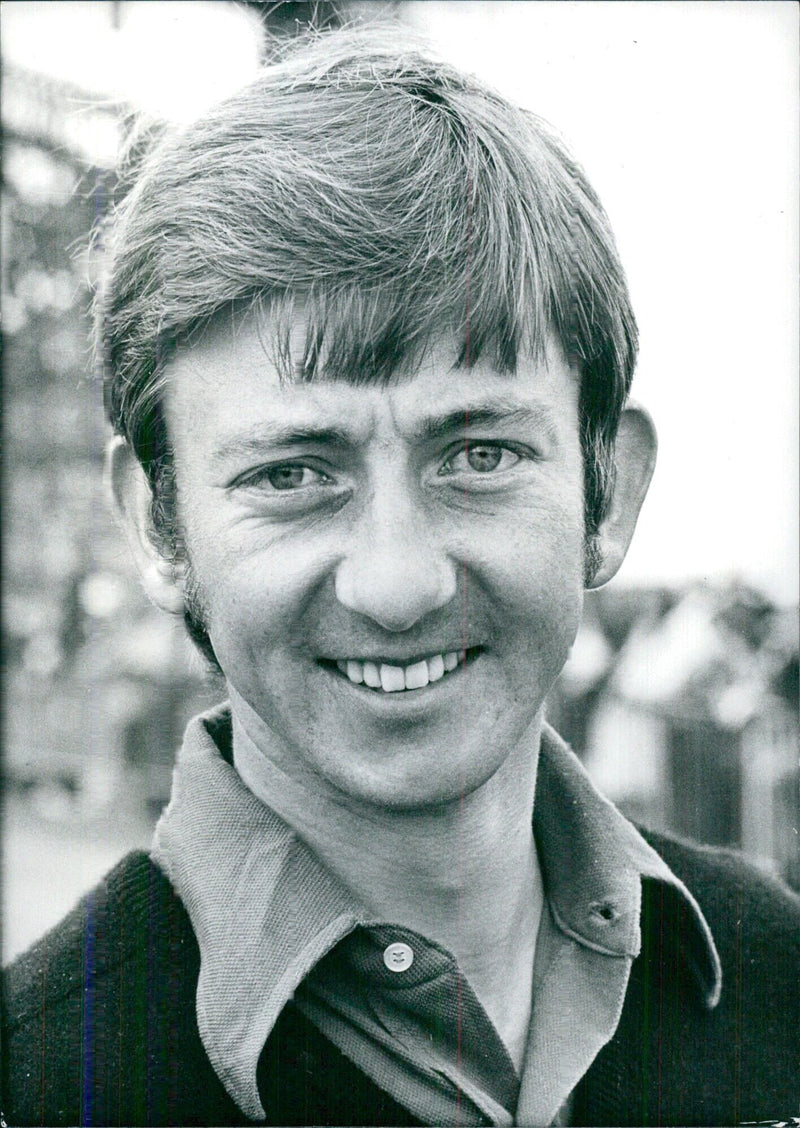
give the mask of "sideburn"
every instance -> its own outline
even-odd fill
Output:
[[[206,610],[202,590],[188,554],[184,551],[183,571],[184,581],[184,606],[183,617],[185,626],[190,638],[216,674],[223,672],[214,651],[206,625]]]
[[[600,545],[600,539],[597,533],[590,533],[584,537],[584,588],[590,587],[603,562],[603,557]]]
[[[206,625],[206,609],[201,587],[189,556],[177,514],[177,485],[172,454],[166,445],[165,434],[160,457],[148,464],[147,471],[151,487],[151,537],[159,552],[174,564],[180,564],[183,573],[184,597],[183,619],[187,633],[214,673],[223,673],[212,646]]]

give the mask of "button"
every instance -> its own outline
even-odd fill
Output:
[[[412,949],[408,944],[401,942],[391,943],[385,950],[383,956],[386,967],[393,972],[402,972],[408,969],[414,961],[414,954]]]

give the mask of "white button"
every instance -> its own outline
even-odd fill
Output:
[[[412,948],[408,945],[402,942],[391,943],[385,950],[383,958],[387,968],[395,972],[402,972],[408,969],[413,962],[414,956]]]

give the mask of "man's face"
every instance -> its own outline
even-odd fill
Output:
[[[381,389],[331,381],[283,383],[262,346],[270,328],[246,321],[216,328],[173,360],[166,400],[167,425],[174,448],[181,525],[211,640],[228,684],[235,715],[262,752],[290,777],[346,800],[406,810],[454,800],[487,782],[538,725],[542,702],[564,662],[580,621],[583,572],[582,462],[578,425],[578,379],[554,344],[545,364],[522,358],[515,374],[500,374],[483,362],[468,370],[452,368],[453,349],[444,339],[418,370]]]

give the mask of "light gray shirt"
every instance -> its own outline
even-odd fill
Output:
[[[670,885],[686,903],[692,961],[707,1006],[715,1006],[721,988],[719,959],[707,924],[693,896],[634,828],[593,786],[578,760],[549,727],[543,731],[533,824],[546,898],[533,969],[534,995],[523,1067],[518,1077],[500,1038],[449,951],[392,921],[374,921],[288,824],[244,784],[230,761],[230,715],[224,707],[189,724],[176,766],[171,799],[155,830],[152,853],[186,906],[202,953],[197,995],[198,1026],[206,1052],[225,1088],[248,1117],[264,1119],[255,1073],[259,1056],[283,1008],[291,1001],[347,1056],[418,1119],[431,1123],[544,1125],[567,1121],[569,1095],[618,1026],[632,962],[640,948],[641,880],[647,876]],[[393,944],[404,944],[414,956],[403,971],[390,970],[383,956]]]

